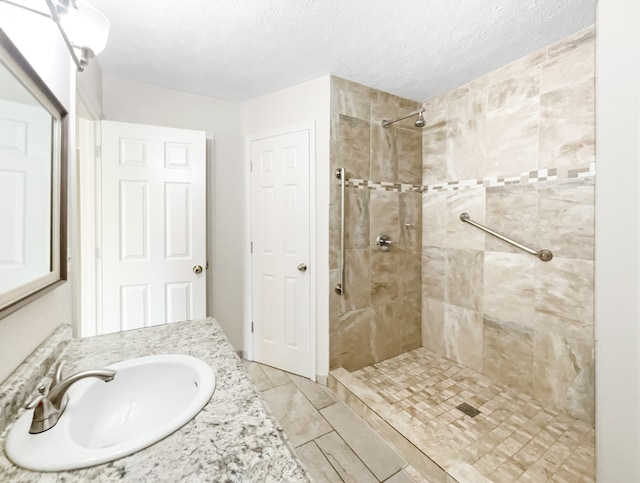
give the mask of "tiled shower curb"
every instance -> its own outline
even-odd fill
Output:
[[[390,444],[419,472],[432,483],[459,483],[456,479],[450,475],[439,465],[417,447],[389,422],[387,421],[374,409],[348,388],[352,376],[345,369],[341,368],[330,372],[328,379],[328,387],[346,404]],[[372,393],[370,397],[378,397]]]

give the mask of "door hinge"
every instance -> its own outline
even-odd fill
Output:
[[[250,253],[253,253],[253,242],[250,242]]]
[[[253,164],[251,159],[250,162],[250,174],[253,170]]]
[[[252,320],[251,325],[251,332],[254,333],[254,323]]]
[[[101,259],[101,247],[96,247],[96,259]]]
[[[101,146],[95,146],[95,157],[101,159]]]

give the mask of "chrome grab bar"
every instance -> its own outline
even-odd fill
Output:
[[[344,291],[344,287],[345,269],[344,265],[345,245],[345,180],[346,177],[345,168],[337,168],[335,172],[336,178],[340,180],[340,241],[339,264],[340,279],[339,280],[335,287],[335,292],[339,295],[343,295]]]
[[[460,220],[488,233],[524,251],[537,257],[542,261],[546,262],[551,260],[553,257],[552,251],[544,249],[540,250],[536,250],[528,247],[517,242],[486,227],[478,223],[471,220],[468,213],[465,212],[460,214]]]

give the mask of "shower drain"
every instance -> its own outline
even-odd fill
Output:
[[[465,414],[473,418],[474,417],[481,413],[479,410],[470,405],[466,403],[459,404],[456,408]]]

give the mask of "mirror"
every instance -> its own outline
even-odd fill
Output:
[[[66,280],[66,212],[67,112],[1,29],[0,32],[0,319]]]

